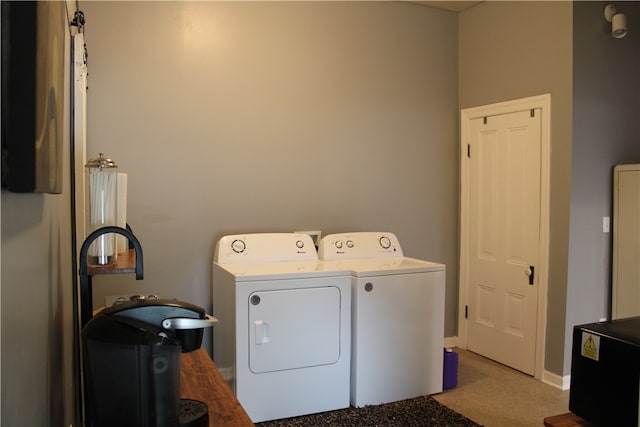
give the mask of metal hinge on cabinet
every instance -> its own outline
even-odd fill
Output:
[[[468,319],[468,305],[465,305],[465,319]]]
[[[470,144],[468,144],[467,147],[467,155],[469,159],[470,157]]]

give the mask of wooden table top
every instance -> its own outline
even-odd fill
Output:
[[[594,425],[584,420],[572,413],[566,413],[564,414],[548,417],[543,420],[545,427],[595,427]]]
[[[214,363],[203,347],[196,351],[182,354],[181,365],[181,398],[191,399],[201,401],[207,404],[209,415],[209,427],[225,426],[234,427],[255,426],[216,367]]]

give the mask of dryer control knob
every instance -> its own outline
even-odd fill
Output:
[[[242,240],[237,239],[232,242],[231,247],[234,252],[239,253],[243,253],[246,248],[246,243]]]
[[[343,242],[339,240],[335,242],[335,245],[337,249],[341,249],[343,246]]]
[[[302,249],[304,246],[304,242],[301,240],[297,240],[296,243],[297,248]]]
[[[382,236],[379,240],[379,242],[382,248],[385,249],[389,249],[391,245],[391,241],[388,237],[384,236]]]
[[[346,246],[349,248],[353,248],[354,246],[354,242],[351,240],[347,240],[346,242]]]

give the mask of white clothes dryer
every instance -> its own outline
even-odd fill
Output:
[[[344,408],[349,406],[350,386],[350,331],[351,290],[349,270],[329,270],[317,260],[317,252],[311,237],[305,234],[285,233],[263,233],[225,236],[218,241],[215,249],[213,267],[213,309],[219,322],[214,329],[213,360],[254,423],[276,419]]]
[[[444,318],[445,292],[445,265],[404,257],[399,241],[393,233],[360,232],[328,235],[321,240],[318,250],[319,258],[328,264],[326,268],[333,269],[348,268],[352,275],[352,341],[351,386],[350,403],[356,407],[385,403],[442,392],[443,381]]]

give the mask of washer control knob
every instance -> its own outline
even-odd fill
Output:
[[[343,245],[343,242],[341,241],[337,241],[336,240],[335,245],[337,249],[342,249]]]
[[[301,240],[297,240],[296,243],[297,248],[302,249],[304,246],[304,242]]]
[[[371,292],[373,289],[373,284],[371,282],[367,282],[364,287],[365,291],[367,292]]]
[[[237,239],[232,242],[231,247],[233,251],[237,253],[241,253],[245,251],[246,247],[246,243],[243,240]]]
[[[349,248],[353,248],[354,246],[354,242],[351,240],[347,240],[346,242],[346,246]]]
[[[379,243],[383,249],[389,249],[391,245],[391,241],[388,237],[384,236],[383,236],[379,239]]]

